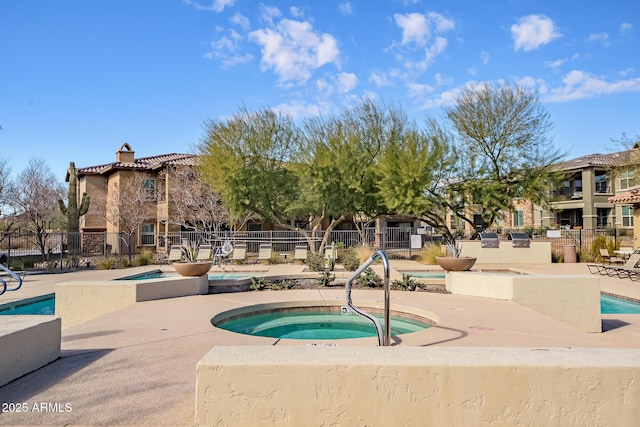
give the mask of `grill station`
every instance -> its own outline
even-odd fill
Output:
[[[512,246],[515,248],[530,248],[530,243],[531,241],[529,236],[527,233],[519,232],[510,232],[509,235],[512,242]]]
[[[499,246],[499,239],[497,233],[487,232],[482,232],[481,234],[480,232],[481,243],[481,247],[484,248],[498,248]]]

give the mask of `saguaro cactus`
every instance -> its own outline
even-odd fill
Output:
[[[68,200],[66,207],[62,200],[58,201],[61,212],[67,217],[68,236],[69,253],[75,255],[79,245],[79,220],[88,210],[90,202],[90,197],[85,193],[82,194],[82,199],[79,207],[78,208],[77,187],[77,174],[74,162],[70,162],[70,166],[68,170],[69,176]]]

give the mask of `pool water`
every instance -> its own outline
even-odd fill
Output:
[[[280,311],[251,315],[227,321],[220,322],[216,327],[230,331],[249,335],[275,338],[298,339],[338,339],[372,337],[376,337],[377,333],[374,325],[371,321],[353,313],[341,314],[341,312],[318,309],[311,311]],[[431,327],[429,323],[404,317],[391,317],[391,334],[396,335],[416,332]],[[379,320],[383,323],[383,319],[379,316]]]
[[[640,314],[640,303],[635,302],[622,299],[607,295],[601,295],[601,314]]]
[[[418,278],[440,279],[444,279],[445,277],[445,272],[435,271],[404,271],[403,274],[410,275],[411,277]]]
[[[0,315],[55,315],[55,297],[51,294],[43,297],[24,300],[6,304],[0,305]]]

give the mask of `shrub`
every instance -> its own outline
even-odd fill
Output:
[[[402,273],[402,280],[393,280],[392,285],[406,291],[406,290],[411,291],[415,291],[415,290],[418,285],[418,284],[414,279],[413,280],[411,275]]]
[[[374,254],[375,250],[368,245],[369,244],[365,244],[363,245],[359,245],[354,248],[356,248],[355,250],[361,264],[367,260]]]
[[[309,270],[318,272],[323,271],[324,271],[325,267],[325,261],[322,255],[318,254],[308,254],[306,262],[307,266]]]
[[[373,288],[382,286],[382,278],[376,274],[374,270],[370,266],[359,276],[355,279],[355,283],[361,286],[365,286]]]
[[[251,282],[250,289],[253,290],[264,290],[270,287],[271,286],[271,282],[264,278],[251,277]]]
[[[354,247],[351,247],[344,251],[342,257],[343,257],[342,262],[344,269],[348,271],[355,271],[360,265],[360,259]]]
[[[137,255],[135,259],[133,264],[136,266],[140,266],[149,265],[153,263],[154,257],[152,252],[147,250],[146,250],[141,253],[142,254]]]
[[[435,257],[444,255],[441,245],[437,243],[428,243],[424,248],[418,260],[420,262],[427,265],[435,265],[436,261]]]
[[[320,272],[319,278],[318,276],[317,282],[319,286],[328,286],[334,279],[335,281],[335,274],[330,273],[330,270],[325,269]]]
[[[109,270],[114,268],[115,263],[115,259],[109,256],[99,260],[97,264],[97,269],[102,270]]]

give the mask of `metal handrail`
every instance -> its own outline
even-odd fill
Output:
[[[391,334],[390,319],[390,294],[389,277],[390,267],[389,260],[386,254],[382,249],[375,253],[357,269],[347,281],[346,286],[346,296],[347,306],[355,313],[366,318],[374,323],[377,333],[379,346],[389,346]],[[351,290],[353,281],[372,264],[379,259],[383,260],[384,274],[383,280],[384,288],[384,321],[385,325],[384,332],[379,320],[374,316],[353,306],[351,295]]]
[[[18,282],[18,286],[9,290],[7,283],[4,279],[0,278],[0,282],[1,280],[3,284],[3,289],[0,293],[0,295],[7,291],[15,291],[21,288],[23,281],[22,277],[8,268],[6,267],[2,264],[0,264],[0,270],[4,270],[5,272],[9,274],[9,276],[17,280]]]

